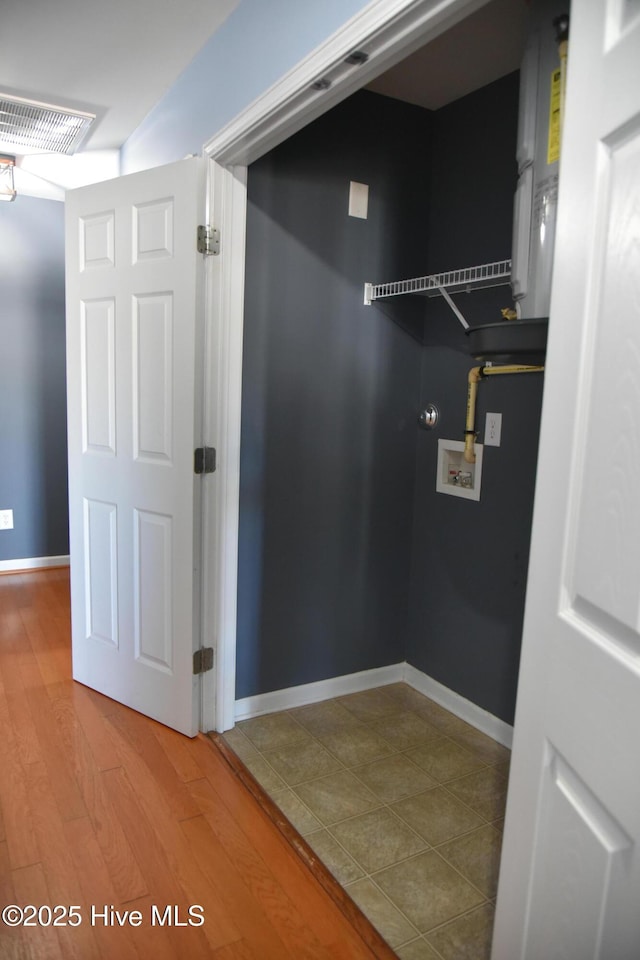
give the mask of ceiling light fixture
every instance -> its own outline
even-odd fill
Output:
[[[21,152],[20,148],[28,148],[63,154],[71,154],[75,152],[95,119],[95,115],[0,93],[0,141],[15,146],[17,152]]]
[[[16,196],[16,191],[14,187],[14,179],[13,172],[15,164],[15,157],[0,154],[0,200],[5,201],[13,201]]]

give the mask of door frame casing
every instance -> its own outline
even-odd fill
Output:
[[[221,232],[220,255],[208,259],[206,313],[207,334],[204,427],[206,442],[217,447],[219,468],[205,493],[203,507],[203,563],[205,643],[215,646],[215,669],[203,679],[202,728],[222,732],[234,726],[235,703],[242,369],[248,165],[404,58],[486,4],[489,0],[373,0],[205,144],[203,151],[208,161],[207,220]],[[369,57],[363,65],[345,64],[345,58],[355,50],[363,50]],[[330,82],[321,92],[311,86],[321,78]]]

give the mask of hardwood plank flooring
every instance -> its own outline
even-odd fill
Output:
[[[9,904],[77,907],[83,921],[77,926],[44,924],[11,928],[0,923],[0,957],[4,960],[75,958],[85,960],[191,960],[378,960],[394,956],[361,915],[355,926],[322,887],[216,747],[204,736],[188,739],[71,680],[68,571],[61,569],[0,576],[0,909]],[[180,925],[158,924],[167,907]],[[194,925],[189,925],[189,908],[199,906],[193,913]]]

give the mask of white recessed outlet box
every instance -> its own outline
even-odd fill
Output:
[[[484,441],[484,445],[496,446],[499,447],[501,442],[502,413],[486,413],[486,419]]]
[[[0,510],[0,530],[10,530],[14,528],[13,513],[13,509],[7,509],[5,510]]]
[[[477,443],[474,445],[475,463],[468,463],[464,457],[464,442],[454,440],[438,439],[438,455],[436,485],[436,491],[442,493],[478,501],[480,497],[483,445]]]
[[[351,181],[349,193],[349,216],[363,219],[367,219],[368,215],[368,205],[369,187],[367,184]]]

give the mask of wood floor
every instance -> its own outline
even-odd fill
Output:
[[[4,960],[68,960],[175,960],[289,960],[367,960],[385,955],[377,943],[367,944],[332,901],[207,738],[188,739],[70,680],[70,663],[68,574],[64,569],[0,577],[0,905],[44,906],[33,926],[10,927],[0,921],[0,957]]]

